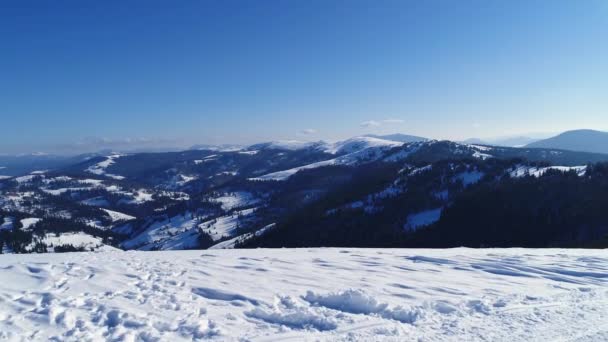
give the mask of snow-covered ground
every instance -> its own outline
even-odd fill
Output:
[[[584,176],[587,170],[587,166],[575,166],[571,167],[565,166],[534,167],[530,166],[522,166],[520,165],[510,172],[511,177],[517,178],[526,176],[527,175],[536,177],[540,177],[550,170],[554,170],[562,172],[570,172],[574,171],[579,176]]]
[[[113,222],[123,221],[127,221],[136,219],[136,217],[122,213],[106,209],[100,209],[106,212]]]
[[[248,192],[240,191],[241,192],[226,193],[214,198],[209,199],[214,202],[221,203],[222,210],[229,211],[234,209],[252,205],[258,203],[260,199],[256,199],[254,195]]]
[[[159,252],[111,252],[32,255],[1,255],[0,261],[0,340],[19,341],[190,341],[195,340],[244,341],[601,341],[608,340],[608,253],[602,250],[458,249],[436,250],[369,249],[280,249]]]
[[[108,173],[106,171],[107,168],[115,163],[117,159],[123,156],[123,155],[117,153],[113,153],[112,155],[107,156],[105,160],[98,163],[86,169],[86,171],[93,174],[100,175],[104,175],[104,176],[118,180],[123,180],[125,177]]]
[[[104,244],[101,238],[92,236],[82,232],[74,233],[68,232],[66,233],[56,234],[52,233],[48,233],[41,237],[36,236],[27,248],[29,251],[33,250],[37,242],[41,242],[47,245],[49,252],[53,252],[56,247],[70,245],[76,248],[83,248],[86,250],[98,250],[105,251],[118,249]]]

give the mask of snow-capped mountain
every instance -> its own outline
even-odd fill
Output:
[[[335,142],[298,143],[293,141],[258,144],[236,150],[195,150],[159,153],[110,153],[74,159],[72,164],[0,178],[0,251],[18,253],[81,250],[104,250],[110,248],[147,250],[174,249],[303,246],[414,246],[493,245],[497,246],[600,243],[604,232],[603,213],[589,213],[585,217],[599,221],[565,223],[576,218],[567,214],[601,207],[604,198],[598,194],[605,189],[602,180],[608,155],[549,149],[501,147],[463,144],[447,141],[402,142],[366,136]],[[481,212],[504,216],[505,203],[525,203],[533,199],[543,206],[541,211],[525,211],[536,206],[524,205],[518,209],[518,228],[534,220],[550,220],[540,236],[524,230],[515,235],[486,234],[480,227],[489,227],[492,217],[476,213],[476,206],[496,205]],[[554,209],[567,216],[546,218]],[[504,191],[503,202],[493,202],[500,191]],[[579,207],[579,203],[588,203],[591,198],[597,205]],[[508,189],[520,189],[512,194]]]

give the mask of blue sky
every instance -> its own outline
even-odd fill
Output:
[[[437,138],[458,139],[560,131],[578,128],[608,129],[608,2],[601,0],[569,1],[417,1],[330,1],[326,0],[294,1],[10,1],[0,1],[0,113],[3,129],[0,138],[0,153],[26,152],[31,150],[80,151],[109,145],[168,146],[201,143],[249,143],[274,139],[338,139],[360,134],[401,132]]]

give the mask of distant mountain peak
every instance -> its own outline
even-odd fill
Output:
[[[554,137],[528,144],[526,147],[535,148],[551,148],[583,152],[602,153],[608,154],[608,132],[589,129],[579,129],[564,132]]]

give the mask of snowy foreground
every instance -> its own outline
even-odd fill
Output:
[[[433,250],[341,249],[284,249],[280,250],[236,250],[157,252],[111,252],[0,256],[0,340],[104,341],[109,340],[142,341],[218,340],[223,341],[317,341],[604,341],[608,340],[608,251],[503,249],[478,250],[464,249]]]

